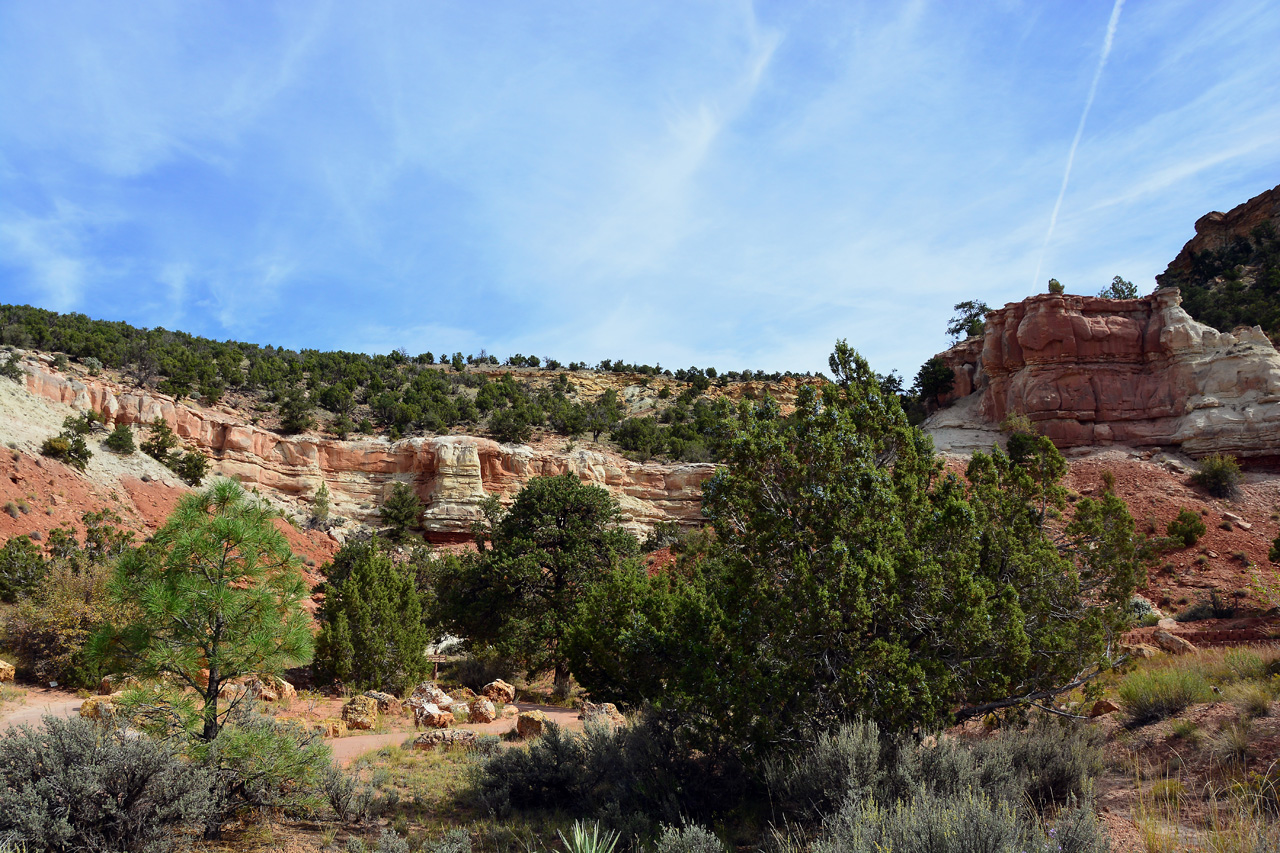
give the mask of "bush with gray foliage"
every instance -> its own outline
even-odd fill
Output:
[[[213,796],[211,778],[202,769],[182,762],[170,746],[133,732],[77,718],[66,720],[45,716],[39,729],[23,726],[8,731],[0,741],[0,835],[25,844],[28,850],[55,851],[165,851],[172,847],[175,827],[190,824],[201,826],[207,818]]]

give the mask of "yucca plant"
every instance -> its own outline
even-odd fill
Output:
[[[612,853],[619,840],[619,833],[609,830],[601,830],[598,823],[594,822],[588,824],[578,820],[571,825],[568,836],[559,830],[558,833],[567,853]]]

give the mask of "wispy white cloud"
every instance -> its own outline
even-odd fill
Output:
[[[537,353],[567,360],[604,358],[776,369],[822,369],[833,339],[846,336],[881,368],[909,372],[940,345],[953,302],[976,297],[994,304],[1021,297],[1037,265],[1075,290],[1095,291],[1117,274],[1149,284],[1208,208],[1230,206],[1276,183],[1280,111],[1273,99],[1280,20],[1263,0],[1127,6],[1117,35],[1117,2],[1100,52],[1097,7],[953,4],[920,0],[908,4],[654,3],[472,6],[402,2],[174,6],[156,0],[121,8],[12,2],[0,11],[0,106],[0,299],[16,293],[55,307],[291,346]]]

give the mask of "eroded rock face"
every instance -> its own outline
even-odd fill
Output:
[[[1157,282],[1163,284],[1173,283],[1165,278],[1171,274],[1190,272],[1194,256],[1207,250],[1219,250],[1235,238],[1248,236],[1255,227],[1269,222],[1280,226],[1280,185],[1259,195],[1225,213],[1216,211],[1208,213],[1195,222],[1195,235],[1185,246],[1163,274],[1157,277]]]
[[[481,517],[480,505],[488,496],[511,497],[532,477],[570,473],[610,491],[622,507],[625,527],[640,535],[648,532],[655,523],[672,521],[692,526],[700,523],[701,487],[715,472],[714,464],[638,464],[614,455],[585,449],[557,453],[460,435],[390,441],[378,438],[339,440],[310,435],[283,436],[246,423],[234,409],[177,403],[162,395],[122,387],[103,379],[84,381],[63,375],[48,365],[24,363],[27,390],[47,399],[103,414],[109,427],[118,423],[144,425],[161,416],[179,436],[209,454],[213,473],[295,497],[312,495],[323,482],[330,491],[333,513],[377,524],[377,509],[397,481],[409,484],[427,506],[421,520],[428,537],[437,541],[470,539],[470,524]]]
[[[980,395],[982,418],[997,424],[1011,413],[1025,414],[1060,447],[1106,444],[1177,446],[1194,457],[1221,451],[1243,457],[1268,457],[1280,454],[1280,355],[1257,326],[1225,334],[1197,322],[1181,309],[1178,289],[1165,288],[1146,298],[1120,300],[1064,295],[1036,295],[990,313],[980,347],[970,340],[941,355],[958,375],[951,400],[963,397],[962,391]]]

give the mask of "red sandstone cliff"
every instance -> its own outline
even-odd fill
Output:
[[[997,424],[1009,413],[1025,414],[1061,447],[1116,443],[1144,446],[1175,446],[1195,456],[1224,451],[1242,457],[1280,456],[1280,355],[1257,327],[1224,334],[1197,322],[1180,308],[1180,293],[1168,287],[1150,296],[1128,301],[1065,295],[1038,295],[990,313],[981,341],[967,341],[941,355],[957,374],[951,400],[970,406],[969,395],[976,395],[982,419]]]
[[[1191,272],[1193,255],[1210,250],[1221,250],[1238,237],[1248,237],[1254,228],[1266,222],[1271,222],[1280,230],[1280,186],[1264,192],[1226,213],[1214,211],[1203,216],[1195,222],[1195,236],[1185,244],[1182,250],[1162,275],[1157,276],[1157,282],[1165,284],[1164,278],[1171,274]]]
[[[340,440],[308,435],[284,436],[243,422],[242,415],[229,408],[182,404],[160,394],[123,387],[103,378],[78,378],[62,374],[52,367],[50,357],[32,356],[23,362],[27,390],[38,397],[103,414],[108,424],[144,424],[162,416],[180,436],[210,455],[213,472],[293,498],[310,498],[323,482],[330,492],[334,514],[375,522],[377,508],[396,481],[409,483],[427,505],[421,521],[430,538],[440,542],[469,538],[470,523],[480,517],[480,504],[488,495],[512,495],[532,476],[571,473],[609,490],[621,504],[626,526],[640,534],[661,520],[693,524],[700,519],[701,485],[715,473],[714,464],[637,464],[614,454],[584,449],[556,452],[459,435],[389,441],[385,439]]]

